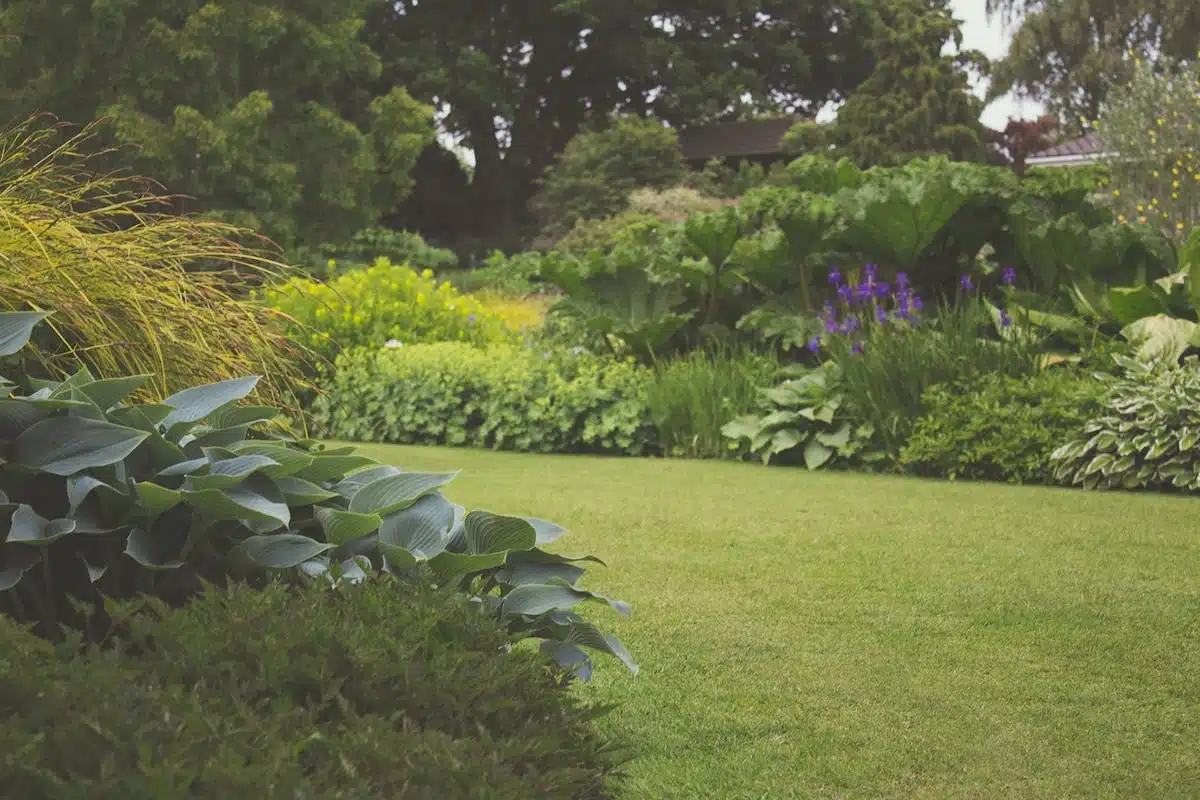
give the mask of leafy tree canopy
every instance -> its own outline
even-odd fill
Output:
[[[960,161],[983,161],[987,155],[980,116],[984,105],[970,91],[968,69],[987,65],[981,53],[961,50],[961,29],[946,0],[895,0],[870,14],[869,41],[877,60],[872,74],[853,92],[839,110],[835,124],[801,123],[789,133],[784,146],[800,152],[829,152],[835,158],[846,157],[861,167],[900,164],[917,157],[943,154]],[[953,53],[944,53],[946,43],[954,44]]]
[[[1194,58],[1200,45],[1200,4],[1189,0],[987,0],[987,11],[1011,22],[1019,21],[1007,56],[995,64],[991,93],[997,97],[1013,89],[1024,96],[1045,102],[1069,132],[1077,132],[1096,118],[1109,90],[1124,83],[1132,73],[1131,51],[1154,58]]]
[[[475,152],[474,217],[510,232],[520,227],[539,178],[572,138],[589,124],[619,112],[655,117],[675,126],[742,117],[757,111],[783,112],[808,110],[842,96],[870,73],[873,61],[860,33],[872,8],[883,0],[624,0],[440,0],[436,2],[401,0],[378,4],[366,30],[367,39],[383,59],[385,84],[407,86],[418,98],[439,107],[444,127]]]
[[[131,0],[100,2],[89,0],[13,0],[0,6],[0,108],[10,118],[44,110],[78,123],[103,115],[109,119],[108,134],[119,144],[137,145],[136,168],[195,201],[181,205],[266,232],[284,243],[337,240],[372,224],[411,190],[409,171],[433,135],[432,110],[414,101],[404,90],[379,83],[381,60],[360,37],[366,11],[379,4],[373,0]]]

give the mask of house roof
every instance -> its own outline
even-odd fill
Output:
[[[685,129],[679,132],[680,143],[686,159],[690,161],[706,160],[714,158],[744,157],[782,154],[781,142],[784,136],[795,124],[804,120],[803,116],[795,115],[782,118],[718,124]]]
[[[1093,163],[1106,154],[1101,138],[1093,133],[1080,138],[1064,142],[1042,151],[1033,154],[1026,161],[1027,166],[1045,166],[1078,165]]]

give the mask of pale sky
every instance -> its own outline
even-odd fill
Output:
[[[989,22],[985,10],[985,0],[951,0],[955,15],[963,24],[964,48],[980,50],[991,59],[1001,58],[1006,52],[1010,36],[998,17]],[[982,118],[984,123],[990,127],[1002,129],[1010,117],[1023,118],[1036,118],[1042,111],[1040,104],[1007,96],[997,100],[988,107]],[[982,95],[985,87],[979,86],[976,92]]]

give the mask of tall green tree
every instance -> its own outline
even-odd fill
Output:
[[[674,125],[740,117],[761,109],[776,113],[807,110],[841,97],[870,73],[873,60],[859,32],[870,8],[883,0],[648,0],[399,0],[379,3],[366,30],[367,39],[384,60],[385,83],[407,86],[418,98],[438,106],[443,127],[474,152],[475,169],[469,214],[493,235],[513,234],[528,218],[528,204],[543,173],[572,138],[589,124],[619,112],[653,116]]]
[[[1185,59],[1195,57],[1200,46],[1200,3],[1190,0],[987,0],[987,12],[1017,25],[1007,55],[993,66],[991,94],[997,97],[1013,90],[1022,96],[1045,102],[1068,132],[1080,132],[1088,121],[1095,121],[1109,91],[1129,80],[1133,67],[1130,51],[1151,59],[1162,57]]]
[[[872,74],[854,90],[838,111],[834,124],[802,123],[789,133],[784,145],[793,151],[830,153],[835,158],[846,157],[861,167],[901,164],[914,158],[942,154],[961,161],[983,161],[988,155],[980,116],[984,105],[970,90],[970,68],[983,68],[987,62],[979,52],[962,50],[961,26],[950,10],[948,0],[893,0],[871,13],[868,38],[877,60]]]
[[[378,84],[382,63],[360,34],[374,0],[136,0],[11,0],[0,4],[0,110],[10,118],[45,111],[78,123],[105,116],[107,134],[115,144],[131,145],[133,167],[191,199],[180,206],[259,229],[286,244],[337,240],[373,223],[411,190],[410,170],[433,136],[432,109],[416,102],[402,89]]]

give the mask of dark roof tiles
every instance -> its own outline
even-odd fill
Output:
[[[1099,154],[1103,149],[1103,145],[1099,137],[1093,133],[1081,138],[1064,142],[1034,154],[1029,158],[1048,158],[1078,155],[1088,155]]]

